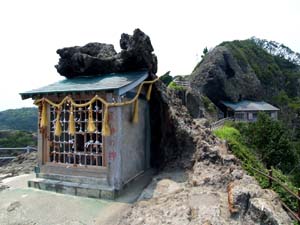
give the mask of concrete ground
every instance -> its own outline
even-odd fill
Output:
[[[137,199],[139,195],[145,187],[145,177],[139,180],[135,185],[131,185],[122,195],[121,197],[114,201],[71,196],[50,192],[27,188],[27,180],[33,178],[35,174],[27,174],[2,180],[2,183],[10,187],[11,188],[1,191],[0,192],[0,224],[7,225],[84,225],[82,224],[91,225],[111,225],[118,224],[120,218],[130,207],[133,202]]]

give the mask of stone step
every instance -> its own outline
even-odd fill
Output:
[[[103,177],[92,177],[76,176],[60,174],[46,173],[38,173],[36,174],[37,178],[42,178],[52,180],[54,180],[68,182],[83,184],[100,185],[108,185],[106,174],[103,175]]]
[[[107,185],[100,185],[81,183],[70,182],[64,181],[47,179],[43,178],[36,178],[28,181],[28,186],[34,188],[36,188],[42,190],[51,191],[59,193],[64,194],[79,196],[95,198],[109,199],[111,200],[116,198],[117,196],[117,191],[115,190],[111,187]]]

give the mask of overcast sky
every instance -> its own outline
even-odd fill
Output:
[[[124,32],[131,34],[135,28],[139,28],[149,35],[158,58],[158,76],[170,70],[173,75],[179,74],[183,75],[190,74],[196,64],[199,60],[204,47],[212,48],[222,42],[238,39],[246,39],[254,36],[283,43],[295,51],[300,52],[300,0],[292,0],[187,0],[183,1],[167,0],[153,0],[149,1],[137,0],[109,0],[105,1],[97,0],[71,1],[63,0],[0,0],[0,51],[1,78],[0,89],[1,99],[0,110],[11,108],[19,108],[25,106],[32,106],[32,100],[22,101],[18,93],[43,86],[63,78],[56,72],[54,65],[59,61],[55,49],[77,45],[83,45],[89,42],[111,43],[115,45],[116,51],[120,51],[119,44],[120,35]]]

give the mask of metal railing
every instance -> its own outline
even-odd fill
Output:
[[[174,84],[175,83],[180,86],[186,87],[190,87],[190,82],[185,80],[174,80]]]
[[[300,225],[300,188],[298,188],[298,192],[297,194],[292,191],[285,185],[280,181],[273,176],[273,172],[270,168],[269,173],[270,174],[265,174],[265,173],[253,167],[249,166],[250,170],[251,169],[262,176],[268,178],[268,188],[272,188],[273,181],[274,182],[283,188],[283,189],[297,200],[297,212],[295,212],[290,208],[281,200],[280,201],[282,205],[290,214],[292,218],[298,222],[298,225]],[[234,121],[235,119],[231,117],[227,117],[229,118],[224,118],[213,123],[211,123],[211,130],[214,130],[224,125],[226,121]]]
[[[36,147],[26,146],[27,147],[11,148],[0,148],[0,151],[22,151],[28,153],[32,152],[33,151],[37,151],[37,148]],[[9,156],[0,156],[0,159],[5,160],[9,159],[13,159],[17,157]]]
[[[6,160],[15,159],[17,157],[0,157],[0,160]]]
[[[257,169],[250,166],[249,166],[250,168],[259,174],[267,178],[268,178],[269,184],[268,183],[268,188],[270,188],[272,187],[272,183],[274,182],[280,186],[288,193],[296,199],[297,199],[298,209],[297,207],[297,212],[295,212],[291,209],[282,201],[281,202],[281,203],[286,210],[290,213],[291,217],[298,222],[299,225],[300,225],[300,189],[298,189],[298,193],[297,194],[292,191],[285,185],[280,181],[273,176],[272,170],[269,170],[269,174],[265,174],[265,173]]]
[[[227,117],[222,119],[221,119],[212,123],[211,122],[210,129],[213,130],[214,130],[223,126],[224,126],[225,122],[228,121],[232,121],[235,119],[231,117]]]

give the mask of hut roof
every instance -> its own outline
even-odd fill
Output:
[[[236,103],[225,101],[221,101],[221,103],[230,108],[234,111],[279,111],[279,109],[278,108],[273,106],[270,104],[263,101],[251,101],[245,100]]]
[[[70,79],[65,79],[49,85],[40,88],[25,92],[20,93],[22,99],[32,98],[38,96],[49,94],[62,93],[68,94],[69,93],[87,92],[104,91],[113,91],[116,95],[121,95],[134,88],[144,81],[148,76],[148,72],[144,70],[142,71],[135,72],[113,73],[104,75],[92,76],[83,76]]]

